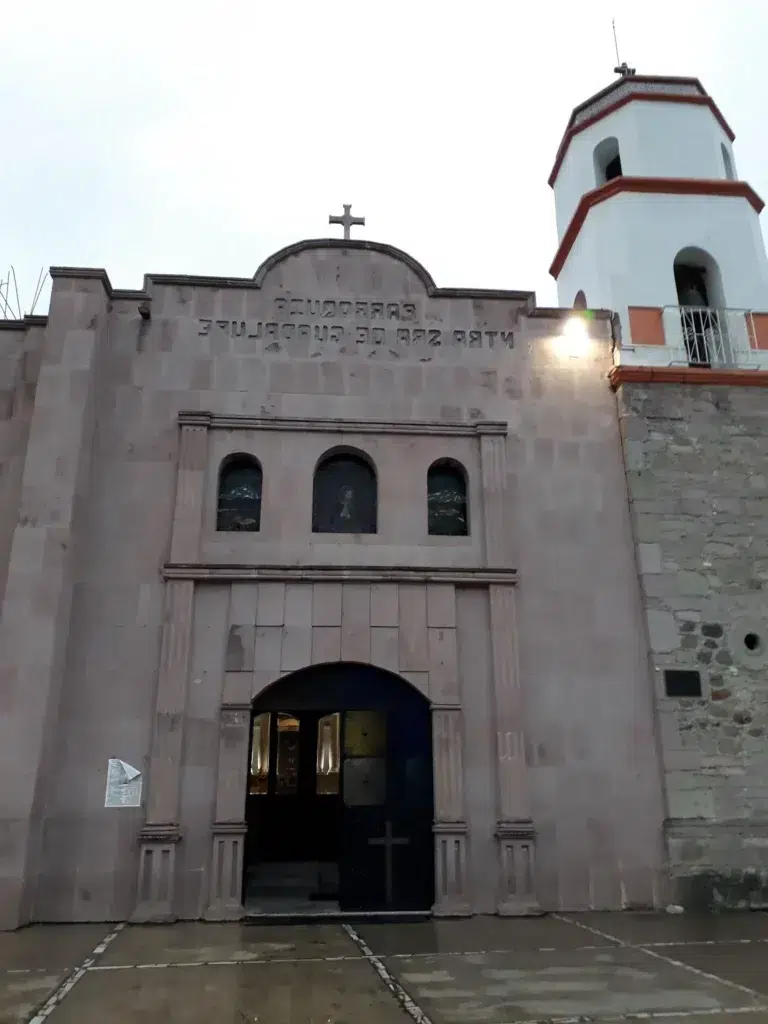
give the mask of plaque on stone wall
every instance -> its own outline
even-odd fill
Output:
[[[343,766],[343,798],[345,806],[379,806],[385,802],[386,794],[386,758],[361,757],[345,759]]]
[[[344,755],[350,757],[383,757],[386,752],[386,715],[380,712],[363,710],[345,712],[344,735]]]
[[[136,769],[121,759],[109,758],[108,763],[107,778],[104,807],[141,807],[142,783],[142,774]]]

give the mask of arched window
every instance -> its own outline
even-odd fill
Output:
[[[728,149],[724,143],[721,143],[721,150],[726,180],[735,180],[735,174],[732,157]]]
[[[595,148],[593,157],[596,183],[598,187],[615,178],[623,175],[618,139],[614,137],[608,137],[600,142]]]
[[[228,457],[222,464],[219,475],[217,518],[217,531],[242,531],[255,532],[260,530],[260,523],[262,492],[262,470],[257,460],[249,455],[239,454]]]
[[[438,460],[428,470],[427,481],[428,534],[440,536],[468,536],[468,508],[466,475],[463,467],[451,460]]]
[[[377,533],[377,484],[375,472],[369,461],[361,454],[348,451],[337,451],[325,455],[318,464],[314,476],[313,491],[312,532],[317,533]]]
[[[723,329],[719,310],[726,306],[720,270],[716,261],[707,251],[694,247],[688,247],[681,250],[675,258],[673,268],[681,320],[682,331],[689,364],[703,366],[728,365],[732,358],[727,331]]]
[[[583,290],[579,290],[576,295],[574,299],[573,306],[574,309],[585,310],[588,308],[585,294]]]

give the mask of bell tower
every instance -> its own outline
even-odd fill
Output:
[[[555,194],[558,246],[550,271],[557,281],[560,306],[611,309],[620,315],[623,346],[627,353],[622,361],[648,361],[648,352],[637,360],[630,353],[635,346],[666,346],[652,353],[652,363],[740,366],[748,354],[768,346],[768,318],[753,319],[752,312],[768,309],[768,261],[759,222],[763,202],[747,182],[738,178],[733,148],[734,134],[717,106],[697,79],[640,75],[622,65],[618,80],[574,109],[560,144],[549,180]]]

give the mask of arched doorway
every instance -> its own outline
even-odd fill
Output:
[[[428,700],[400,676],[369,665],[338,663],[308,667],[278,680],[253,702],[246,823],[244,898],[247,912],[352,911],[429,910],[434,900],[433,801],[431,714]]]
[[[728,365],[732,362],[725,312],[726,303],[720,270],[716,261],[709,253],[694,246],[681,249],[675,257],[673,267],[684,342],[689,365],[704,367]]]

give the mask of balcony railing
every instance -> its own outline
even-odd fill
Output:
[[[691,306],[666,306],[662,308],[642,307],[629,307],[630,336],[627,357],[620,355],[621,362],[642,363],[659,366],[681,366],[717,369],[753,369],[768,368],[768,314],[744,309]]]

